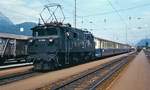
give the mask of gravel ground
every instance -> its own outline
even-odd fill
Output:
[[[119,58],[128,54],[122,54],[124,55],[120,55],[112,57],[105,59],[104,59],[97,61],[81,65],[76,66],[69,68],[61,70],[51,72],[47,73],[46,73],[43,75],[37,76],[23,80],[22,80],[5,85],[1,86],[0,85],[0,90],[33,90],[44,86],[55,82],[62,79],[67,78],[74,75],[82,72],[89,69],[97,66],[102,64],[113,60],[117,58]]]
[[[27,66],[23,67],[13,68],[12,69],[4,70],[0,71],[0,77],[6,76],[9,75],[23,72],[28,71],[34,67],[32,66]],[[0,88],[0,90],[1,90],[1,89]]]
[[[141,51],[137,57],[131,62],[125,71],[123,71],[118,79],[111,84],[111,86],[106,90],[150,90],[150,64],[149,64],[147,59],[143,51]]]

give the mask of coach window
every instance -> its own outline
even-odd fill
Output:
[[[101,48],[103,48],[103,42],[102,40],[100,46],[101,44]]]
[[[104,40],[104,48],[106,48],[106,42]]]
[[[102,41],[101,47],[104,48],[104,41]]]

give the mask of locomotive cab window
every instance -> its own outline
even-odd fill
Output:
[[[57,35],[58,34],[58,30],[55,28],[50,28],[46,29],[47,33],[47,35]]]
[[[37,37],[38,36],[45,36],[45,34],[44,30],[35,30],[37,31],[33,31],[33,36]]]
[[[44,29],[33,30],[33,36],[36,36],[34,37],[39,36],[45,36],[54,35],[58,35],[58,30],[55,28],[45,28],[47,29],[42,28]]]

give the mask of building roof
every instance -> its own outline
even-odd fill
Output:
[[[6,38],[13,39],[26,40],[30,38],[31,38],[31,36],[19,35],[7,33],[0,33],[0,38]]]
[[[100,37],[95,37],[96,39],[105,41],[109,42],[116,43],[124,45],[130,46],[130,45],[117,42],[105,39],[99,38]]]

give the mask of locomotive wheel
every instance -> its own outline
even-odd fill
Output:
[[[50,72],[52,70],[55,70],[56,66],[56,62],[53,60],[49,61],[51,62],[46,62],[44,63],[48,64]]]
[[[74,62],[72,54],[69,58],[69,66],[71,66],[75,63]]]
[[[78,64],[79,62],[78,63],[78,58],[74,56],[73,56],[72,60],[73,58],[73,64]]]
[[[57,57],[55,57],[55,65],[54,63],[55,67],[56,68],[61,67],[61,64],[59,62],[59,58]]]

